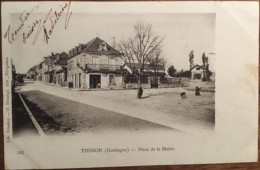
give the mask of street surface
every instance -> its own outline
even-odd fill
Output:
[[[214,131],[215,121],[215,92],[201,92],[201,96],[195,96],[193,91],[183,88],[146,89],[144,89],[144,94],[142,99],[137,99],[137,90],[112,90],[90,91],[77,91],[66,88],[58,87],[40,82],[28,81],[21,88],[21,93],[27,102],[31,103],[32,107],[42,111],[41,115],[45,115],[50,120],[45,123],[52,121],[57,123],[52,129],[53,133],[59,129],[61,133],[83,133],[87,132],[98,133],[106,131],[112,131],[116,130],[125,131],[140,131],[167,130],[171,129],[177,132],[181,131],[186,132],[208,133]],[[188,98],[182,99],[179,93],[184,91]]]
[[[78,133],[86,133],[90,132],[95,133],[105,133],[111,131],[135,131],[156,130],[173,130],[172,128],[166,127],[161,125],[125,115],[118,113],[102,109],[63,98],[52,95],[39,91],[28,91],[26,92],[22,92],[22,95],[27,99],[27,103],[34,114],[36,118],[42,126],[43,130],[48,134],[60,134],[67,133],[71,134]],[[37,104],[38,110],[33,104],[31,103]],[[56,125],[56,127],[50,127],[50,125]],[[39,112],[39,110],[42,110],[46,113]],[[43,120],[42,115],[46,116]]]

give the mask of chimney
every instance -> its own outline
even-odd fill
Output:
[[[112,38],[113,42],[112,41],[112,46],[115,50],[116,46],[116,39],[115,41],[116,37],[114,35]]]

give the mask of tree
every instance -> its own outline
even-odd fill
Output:
[[[185,70],[184,72],[183,68],[181,71],[176,71],[175,76],[176,77],[185,77],[189,78],[191,75],[191,74],[190,70]]]
[[[134,36],[129,38],[126,40],[122,39],[118,46],[119,51],[124,55],[121,56],[123,60],[129,67],[132,71],[134,76],[138,77],[138,84],[141,85],[141,80],[143,76],[146,64],[150,63],[149,62],[149,61],[156,51],[160,50],[163,39],[153,33],[151,24],[142,22],[141,22],[134,24]],[[136,67],[136,63],[137,65],[139,67]]]
[[[170,76],[173,77],[176,72],[177,71],[173,65],[171,65],[168,69],[167,71]]]
[[[155,50],[152,54],[148,61],[149,64],[149,68],[152,72],[153,70],[154,75],[158,75],[159,71],[163,69],[165,73],[166,63],[167,65],[167,59],[161,55],[161,50],[159,49],[157,50]]]
[[[191,70],[194,65],[193,61],[194,63],[194,51],[192,50],[189,54],[190,70]]]
[[[207,79],[205,75],[205,71],[208,71],[208,58],[205,54],[205,52],[203,52],[202,56],[203,70],[203,76],[202,80],[205,81]]]
[[[202,57],[202,62],[205,69],[206,61],[207,63],[207,58],[205,54],[205,52],[203,52]]]

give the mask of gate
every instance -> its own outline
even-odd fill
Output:
[[[158,88],[158,77],[150,77],[151,88]]]

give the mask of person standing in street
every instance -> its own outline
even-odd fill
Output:
[[[195,96],[200,96],[200,89],[197,85],[195,91]]]
[[[141,85],[138,89],[138,96],[137,94],[138,99],[141,99],[143,92],[142,86]]]

